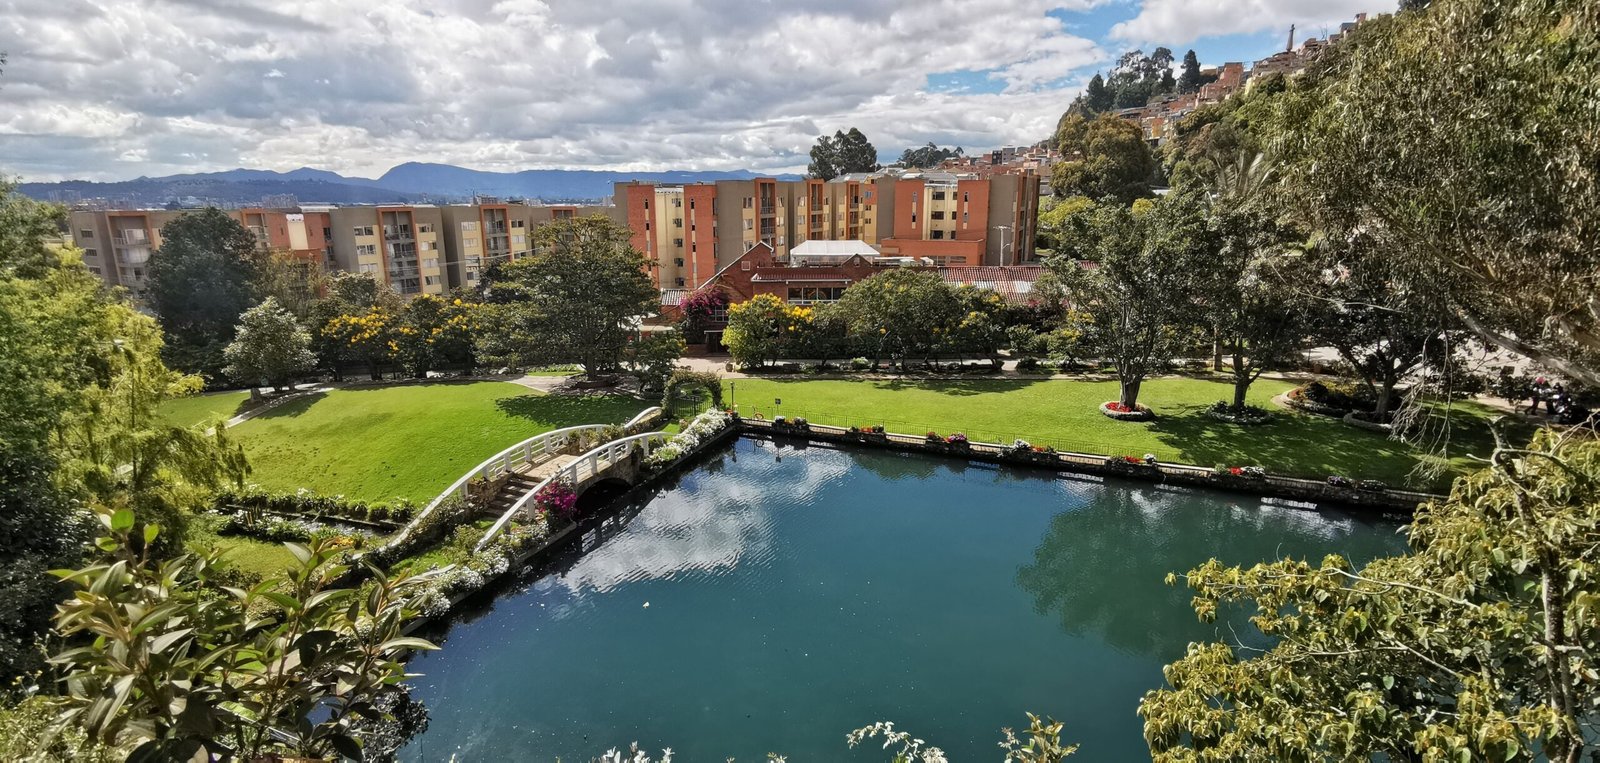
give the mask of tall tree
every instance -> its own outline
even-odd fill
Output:
[[[1528,448],[1497,447],[1487,469],[1458,481],[1450,499],[1423,504],[1410,528],[1411,552],[1357,566],[1335,554],[1320,560],[1287,559],[1239,569],[1213,560],[1184,575],[1200,619],[1211,623],[1223,606],[1254,605],[1252,621],[1270,640],[1271,648],[1242,652],[1226,643],[1190,644],[1186,655],[1165,668],[1166,687],[1148,692],[1139,707],[1153,758],[1160,763],[1200,760],[1546,760],[1569,763],[1589,760],[1598,748],[1594,710],[1600,703],[1600,629],[1595,628],[1594,603],[1600,600],[1600,538],[1594,519],[1600,500],[1600,442],[1543,431]]]
[[[1083,94],[1084,105],[1089,114],[1097,114],[1110,109],[1116,96],[1107,88],[1105,80],[1100,73],[1096,72],[1091,78]]]
[[[254,387],[264,380],[280,391],[287,390],[295,378],[309,372],[315,365],[316,358],[311,349],[312,337],[290,311],[281,306],[276,297],[269,297],[260,304],[246,311],[242,316],[233,341],[225,348],[226,373],[238,382]]]
[[[262,298],[273,297],[298,320],[307,321],[311,316],[312,309],[321,298],[328,285],[328,276],[318,261],[281,252],[273,252],[262,258],[257,277],[256,292]]]
[[[1194,50],[1189,49],[1183,57],[1181,68],[1181,73],[1177,81],[1177,92],[1185,94],[1196,93],[1203,83],[1198,58]]]
[[[924,146],[913,149],[905,149],[896,164],[905,168],[929,168],[934,167],[946,160],[960,157],[965,154],[961,146],[953,149],[940,147],[930,142]]]
[[[1284,187],[1301,216],[1337,238],[1363,232],[1400,266],[1394,276],[1407,290],[1432,297],[1433,304],[1483,341],[1526,356],[1566,376],[1600,387],[1600,182],[1600,86],[1592,63],[1600,58],[1600,6],[1585,0],[1437,0],[1426,9],[1367,22],[1321,57],[1289,86],[1278,133],[1293,182]]]
[[[961,301],[954,288],[936,273],[928,270],[892,269],[851,285],[834,307],[850,329],[872,356],[875,363],[884,357],[899,361],[904,368],[911,359],[921,357],[925,363],[945,344],[941,334],[947,335],[962,320]]]
[[[357,327],[355,319],[377,313],[385,326],[390,322],[389,318],[402,310],[401,298],[393,291],[382,286],[368,273],[334,273],[326,279],[325,293],[311,308],[307,324],[313,338],[312,350],[316,353],[319,365],[330,372],[336,381],[342,381],[345,370],[349,365],[377,360],[384,353],[369,353],[368,350],[387,349],[387,335],[380,345],[365,344],[356,337],[369,333],[365,327]],[[377,378],[378,372],[375,361],[367,367],[373,379]]]
[[[811,150],[811,163],[808,168],[808,175],[827,181],[842,174],[872,172],[882,169],[877,160],[877,151],[862,132],[853,127],[847,132],[837,130],[834,136],[821,136]]]
[[[505,265],[495,289],[507,292],[507,302],[485,306],[487,330],[482,337],[480,353],[496,362],[514,366],[577,363],[592,377],[618,366],[623,350],[638,321],[659,307],[659,296],[646,274],[647,260],[629,245],[630,230],[597,214],[588,218],[559,221],[540,228],[536,234],[537,254]]]
[[[258,276],[267,258],[258,250],[256,238],[244,226],[213,207],[203,211],[182,215],[163,226],[161,247],[150,257],[148,287],[146,296],[167,337],[165,357],[173,365],[187,372],[203,374],[209,382],[223,379],[223,350],[232,340],[240,315],[256,301]]]
[[[1156,169],[1154,157],[1137,123],[1106,114],[1090,119],[1074,114],[1064,119],[1057,134],[1057,145],[1065,158],[1052,171],[1052,188],[1056,196],[1085,196],[1096,199],[1111,195],[1124,203],[1149,196]]]
[[[1059,256],[1048,263],[1072,296],[1073,301],[1093,318],[1088,344],[1116,365],[1120,388],[1119,403],[1135,410],[1143,381],[1152,373],[1160,373],[1178,350],[1190,343],[1183,332],[1194,291],[1192,265],[1208,245],[1203,215],[1194,200],[1170,196],[1153,204],[1142,202],[1133,209],[1110,199],[1096,205],[1089,222],[1095,267],[1083,268],[1072,258]]]

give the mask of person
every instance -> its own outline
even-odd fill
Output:
[[[1526,412],[1529,415],[1537,415],[1539,410],[1539,406],[1545,385],[1545,381],[1544,377],[1538,377],[1532,384],[1530,404]]]
[[[1560,408],[1564,408],[1566,403],[1566,394],[1563,386],[1558,382],[1546,396],[1546,409],[1548,414],[1553,416],[1557,414]]]

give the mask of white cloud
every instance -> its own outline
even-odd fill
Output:
[[[1099,0],[819,0],[768,5],[738,0],[106,0],[12,0],[0,26],[11,60],[0,82],[7,107],[0,115],[0,169],[38,181],[71,177],[100,179],[248,166],[282,170],[307,165],[372,176],[404,161],[440,161],[488,169],[548,167],[790,170],[800,168],[816,135],[858,125],[886,153],[930,141],[976,148],[1040,139],[1047,133],[1088,69],[1109,57],[1095,42],[1072,33],[1051,10],[1089,8]],[[987,71],[999,92],[925,92],[929,74]]]
[[[1286,39],[1290,24],[1297,25],[1299,40],[1309,36],[1322,37],[1325,29],[1333,32],[1341,21],[1349,21],[1359,12],[1393,11],[1393,0],[1317,0],[1208,0],[1202,3],[1191,0],[1141,0],[1136,17],[1113,26],[1110,34],[1113,38],[1137,44],[1183,45],[1203,37],[1261,32],[1267,30],[1283,30]]]

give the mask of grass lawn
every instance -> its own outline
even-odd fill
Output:
[[[167,401],[160,406],[160,416],[169,422],[181,426],[189,427],[215,419],[227,420],[242,411],[249,399],[249,391],[240,390],[188,396]]]
[[[326,495],[342,494],[352,499],[378,501],[401,497],[424,504],[466,471],[494,453],[538,433],[576,424],[626,422],[650,403],[619,396],[551,396],[509,383],[490,381],[341,389],[292,400],[231,430],[245,448],[254,471],[250,480],[269,490],[291,491],[303,487]]]
[[[295,563],[294,557],[282,543],[267,542],[239,536],[211,536],[209,543],[210,548],[223,550],[222,565],[259,577],[266,577],[288,568]]]
[[[910,434],[962,432],[975,441],[1009,443],[1018,438],[1064,450],[1121,455],[1155,454],[1162,459],[1201,465],[1262,465],[1272,472],[1317,479],[1333,474],[1381,480],[1397,486],[1444,488],[1449,476],[1419,484],[1409,474],[1426,456],[1418,449],[1344,424],[1335,419],[1292,412],[1272,404],[1271,399],[1294,385],[1264,378],[1252,385],[1249,402],[1280,414],[1271,424],[1252,427],[1230,425],[1206,417],[1202,411],[1220,399],[1231,399],[1231,386],[1224,382],[1185,377],[1145,381],[1139,400],[1158,414],[1154,422],[1116,422],[1097,411],[1100,403],[1117,398],[1116,381],[1014,380],[897,381],[738,379],[726,400],[737,404],[741,414],[802,416],[816,423],[842,426],[882,424],[890,431]],[[1473,468],[1467,453],[1486,454],[1492,442],[1484,423],[1496,412],[1485,406],[1471,402],[1455,404],[1449,466],[1455,471]]]

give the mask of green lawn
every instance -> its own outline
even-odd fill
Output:
[[[541,432],[576,424],[625,422],[650,404],[633,398],[610,396],[550,396],[505,382],[462,382],[334,390],[289,401],[230,430],[244,445],[254,471],[251,480],[268,489],[290,491],[304,487],[323,494],[342,494],[353,499],[376,501],[402,497],[424,504],[466,471],[502,449]]]
[[[223,555],[221,561],[224,566],[249,574],[253,577],[264,578],[289,568],[295,563],[294,557],[282,543],[262,541],[240,536],[216,536],[212,535],[206,545],[213,550],[221,550]]]
[[[730,398],[743,414],[802,416],[816,423],[844,426],[883,424],[889,431],[912,434],[962,432],[975,441],[1009,443],[1018,438],[1064,450],[1121,455],[1155,454],[1162,459],[1202,465],[1261,465],[1276,473],[1320,479],[1332,474],[1383,480],[1395,485],[1440,488],[1448,484],[1448,476],[1419,485],[1408,477],[1423,457],[1423,451],[1332,419],[1282,410],[1270,398],[1293,387],[1291,383],[1262,379],[1252,385],[1250,403],[1280,412],[1278,419],[1264,426],[1241,427],[1206,418],[1202,410],[1219,400],[1231,398],[1231,386],[1221,381],[1183,378],[1146,381],[1139,399],[1159,416],[1149,423],[1117,422],[1099,413],[1098,404],[1118,397],[1115,381],[1011,380],[894,381],[742,379],[732,383]],[[1472,468],[1466,453],[1486,453],[1491,442],[1484,422],[1495,412],[1477,403],[1458,403],[1454,412],[1450,467],[1455,470]]]
[[[226,420],[242,412],[249,398],[249,392],[240,390],[188,396],[167,401],[160,406],[160,416],[174,424],[187,427],[216,419]]]

